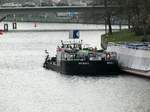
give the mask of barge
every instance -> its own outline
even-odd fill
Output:
[[[107,51],[110,52],[115,52],[117,53],[117,57],[118,63],[122,71],[123,71],[133,74],[143,76],[150,77],[150,44],[148,43],[119,43],[117,44],[113,43],[109,43],[107,47]]]
[[[118,63],[116,59],[116,53],[114,52],[108,52],[101,50],[97,50],[97,48],[87,47],[86,46],[88,45],[83,45],[83,44],[82,40],[75,41],[73,40],[72,42],[70,41],[65,42],[61,41],[61,46],[58,46],[56,52],[57,52],[55,57],[50,57],[48,52],[46,51],[47,56],[46,57],[43,66],[46,69],[51,70],[62,73],[62,74],[79,75],[114,75],[118,74],[119,69],[118,67]]]

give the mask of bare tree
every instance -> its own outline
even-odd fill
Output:
[[[59,1],[58,5],[61,6],[68,6],[69,5],[68,0],[62,0],[60,1]]]

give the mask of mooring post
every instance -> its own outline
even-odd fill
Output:
[[[119,29],[121,32],[122,28],[122,24],[120,19],[119,24]]]
[[[13,29],[17,29],[17,24],[18,23],[14,22],[12,24]]]
[[[8,31],[8,24],[4,24],[4,31]]]

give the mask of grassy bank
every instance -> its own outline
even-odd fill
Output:
[[[133,32],[127,30],[123,30],[119,32],[113,32],[113,34],[111,35],[107,35],[109,34],[102,35],[103,38],[104,36],[103,41],[108,42],[116,42],[114,43],[121,42],[142,42],[144,38],[143,39],[144,36],[143,35],[139,36],[138,36]],[[147,35],[146,38],[149,43],[150,41],[150,35]]]

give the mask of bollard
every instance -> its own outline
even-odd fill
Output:
[[[4,30],[0,29],[0,35],[3,35],[3,31]]]
[[[17,23],[15,22],[12,23],[13,29],[17,29]]]
[[[120,20],[119,25],[119,29],[121,32],[122,28],[122,24]]]
[[[37,24],[35,22],[34,25],[35,29],[37,26]]]
[[[4,24],[4,31],[8,31],[8,24]]]

